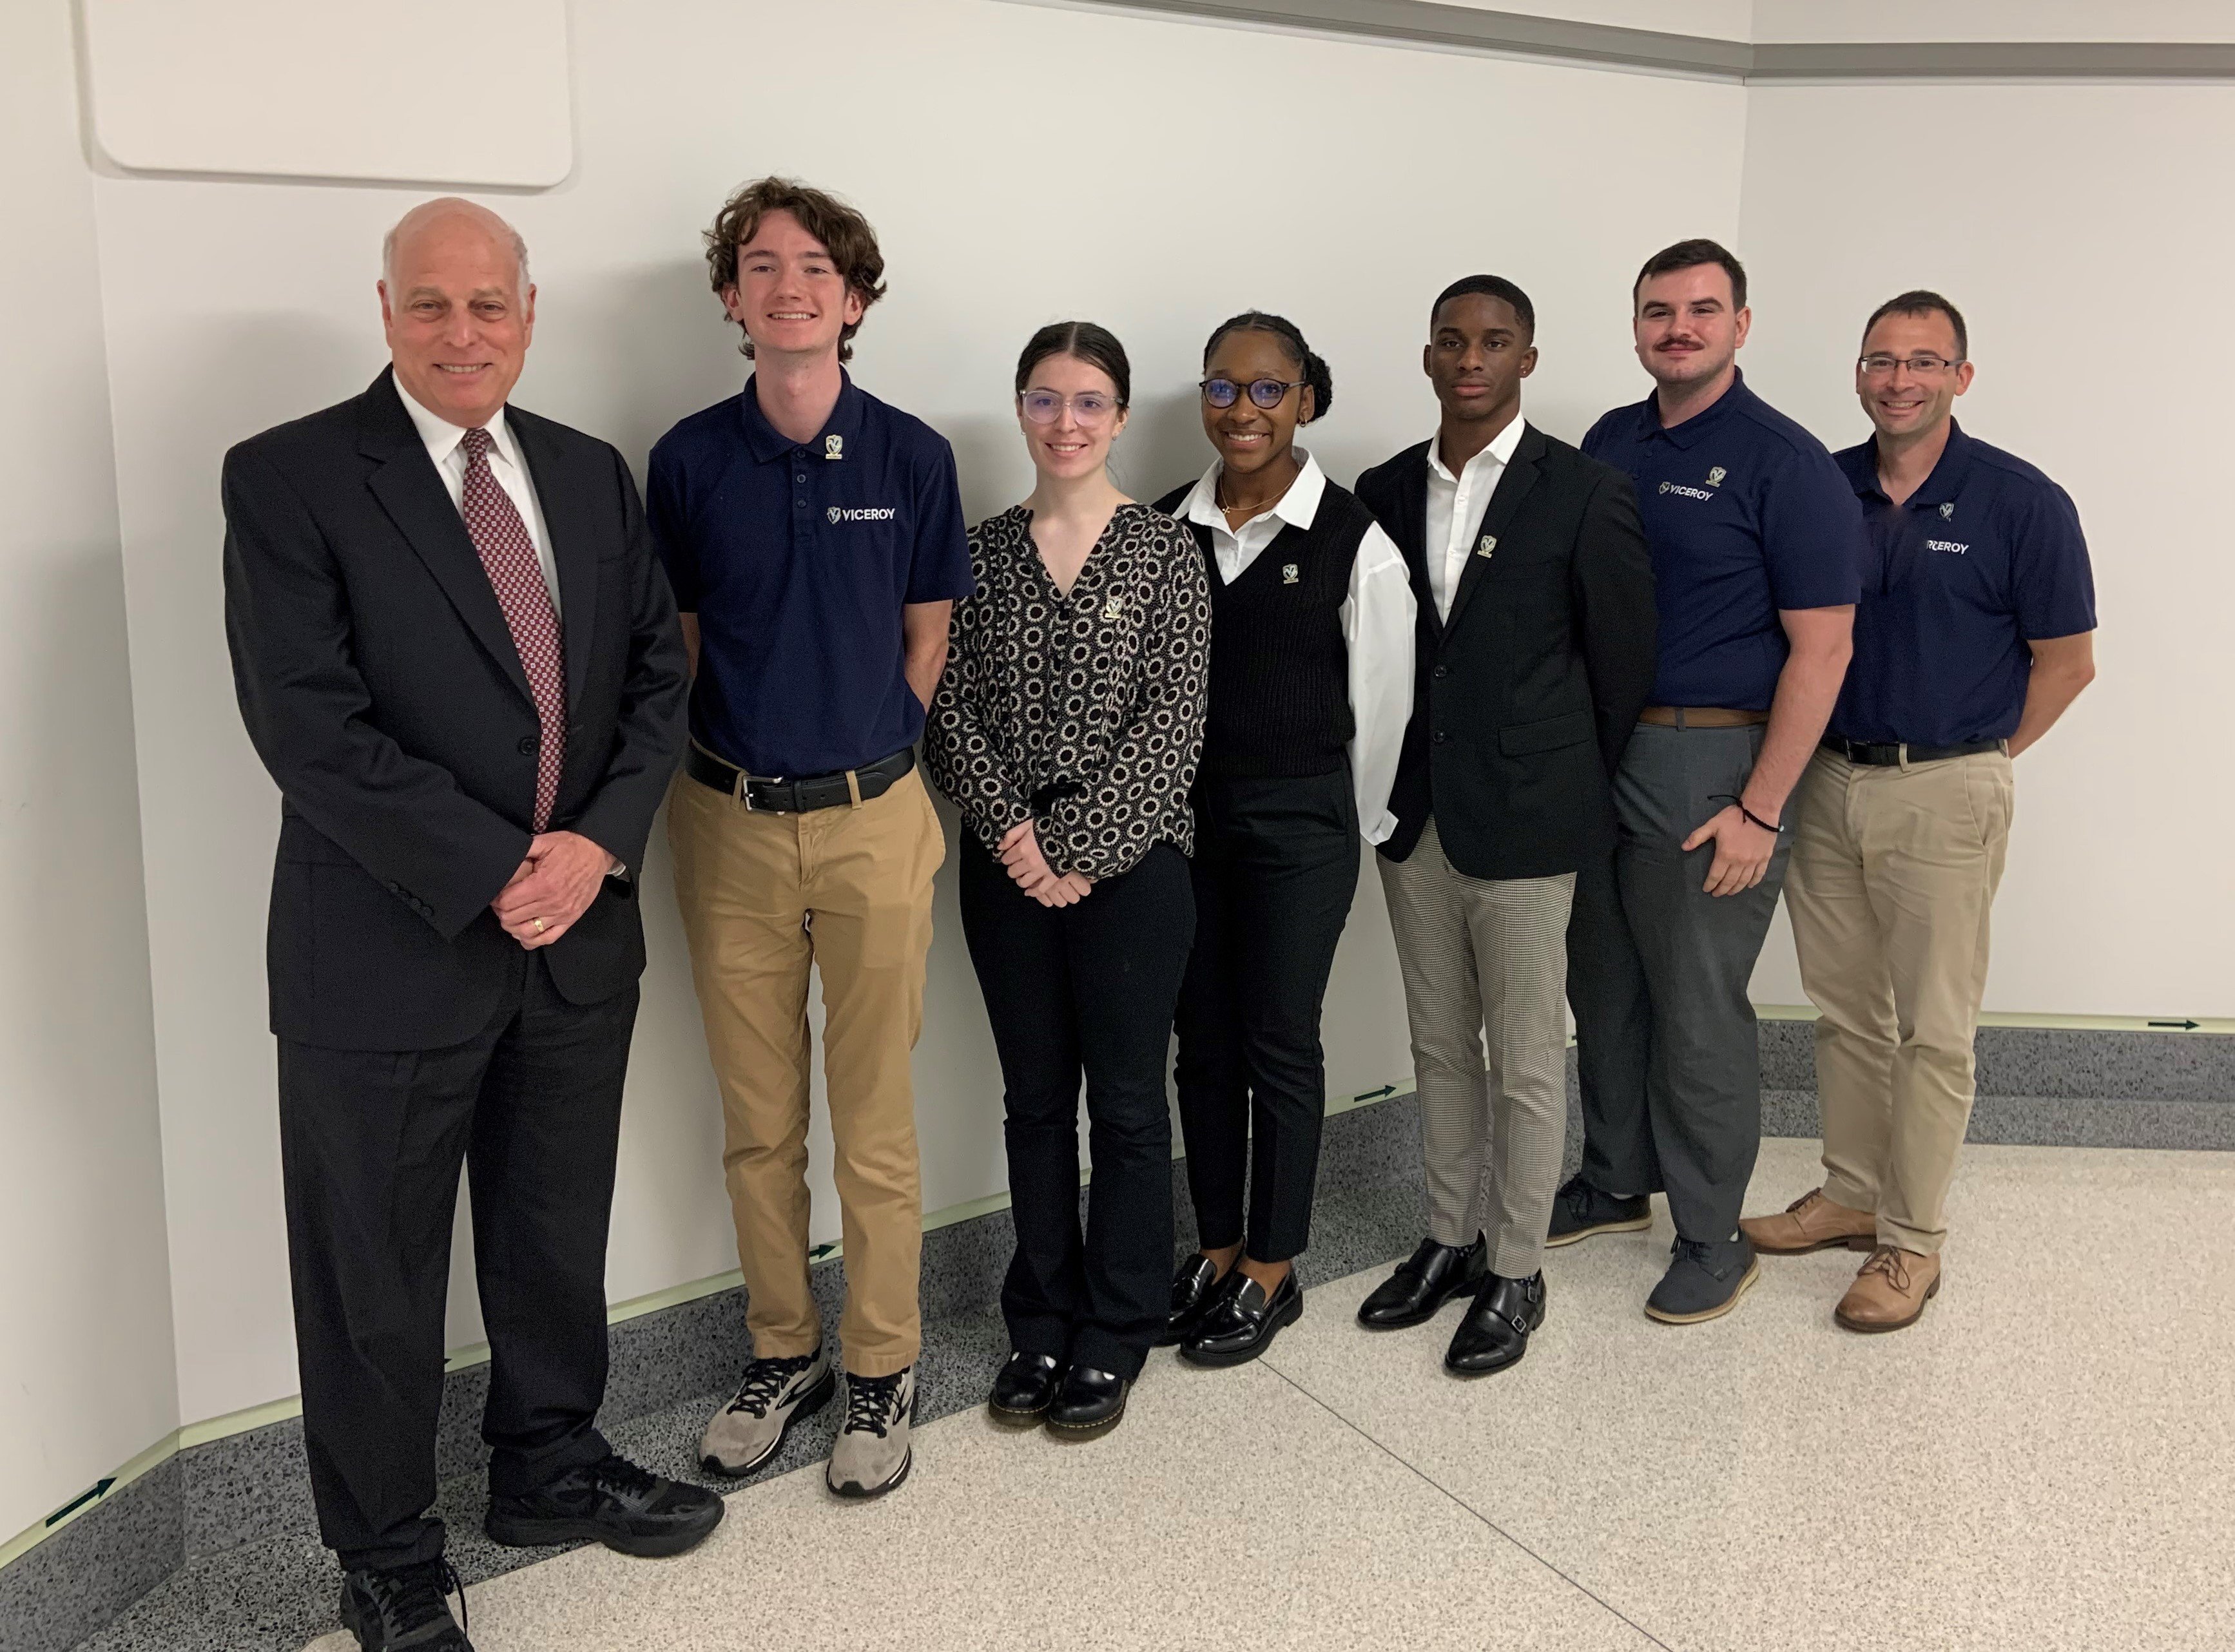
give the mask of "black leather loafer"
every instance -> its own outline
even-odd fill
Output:
[[[1164,1329],[1157,1339],[1156,1347],[1171,1346],[1185,1342],[1198,1329],[1222,1283],[1215,1263],[1207,1257],[1197,1255],[1184,1261],[1176,1271],[1172,1283],[1169,1316]]]
[[[1131,1384],[1128,1380],[1094,1368],[1074,1365],[1069,1368],[1045,1413],[1048,1427],[1061,1438],[1078,1441],[1096,1437],[1116,1427],[1124,1414]]]
[[[1409,1259],[1399,1265],[1393,1275],[1366,1298],[1356,1313],[1359,1323],[1370,1329],[1394,1329],[1417,1326],[1433,1317],[1452,1298],[1476,1290],[1487,1270],[1487,1246],[1480,1235],[1467,1247],[1447,1246],[1431,1238],[1424,1239]]]
[[[1526,1279],[1518,1280],[1487,1274],[1453,1337],[1443,1362],[1446,1371],[1457,1376],[1475,1377],[1502,1371],[1518,1362],[1524,1355],[1530,1334],[1542,1324],[1545,1315],[1546,1290],[1541,1270]]]
[[[986,1406],[993,1420],[1013,1427],[1027,1427],[1039,1424],[1055,1397],[1063,1377],[1063,1364],[1052,1355],[1013,1352],[993,1381]]]
[[[641,1557],[678,1556],[698,1544],[718,1525],[724,1510],[721,1498],[712,1492],[654,1475],[618,1455],[609,1455],[521,1498],[491,1498],[483,1525],[491,1541],[507,1546],[541,1546],[576,1541],[597,1542],[619,1552]]]
[[[1198,1330],[1179,1348],[1181,1357],[1198,1366],[1223,1367],[1242,1364],[1261,1356],[1280,1329],[1301,1318],[1302,1293],[1293,1267],[1270,1295],[1237,1267],[1222,1283]]]

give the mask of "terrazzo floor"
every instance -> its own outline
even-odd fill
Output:
[[[1660,1327],[1638,1311],[1667,1252],[1668,1230],[1601,1238],[1550,1256],[1550,1316],[1520,1368],[1474,1384],[1443,1378],[1437,1361],[1458,1309],[1421,1330],[1373,1336],[1350,1317],[1380,1267],[1309,1290],[1305,1316],[1257,1365],[1213,1374],[1156,1355],[1118,1431],[1084,1446],[995,1429],[972,1408],[920,1428],[911,1483],[877,1505],[841,1505],[810,1463],[736,1492],[722,1529],[694,1555],[659,1563],[577,1549],[474,1587],[472,1634],[482,1652],[639,1649],[1366,1648],[1772,1649],[2192,1648],[2235,1646],[2235,1159],[2217,1153],[1974,1146],[1953,1193],[1947,1284],[1918,1328],[1878,1338],[1838,1331],[1829,1313],[1858,1260],[1845,1251],[1764,1262],[1763,1278],[1732,1316],[1697,1328]],[[1816,1181],[1815,1143],[1766,1139],[1749,1208],[1773,1209]]]

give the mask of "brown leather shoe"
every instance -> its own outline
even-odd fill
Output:
[[[1777,1215],[1742,1218],[1740,1228],[1759,1252],[1779,1255],[1802,1254],[1843,1244],[1853,1250],[1871,1250],[1876,1244],[1876,1214],[1853,1209],[1831,1200],[1821,1187],[1811,1191]]]
[[[1941,1266],[1938,1254],[1921,1254],[1891,1246],[1878,1246],[1834,1310],[1837,1322],[1848,1329],[1866,1334],[1895,1330],[1914,1324],[1941,1285]]]

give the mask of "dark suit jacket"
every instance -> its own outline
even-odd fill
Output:
[[[540,725],[524,672],[488,577],[387,371],[362,395],[239,443],[224,460],[226,617],[237,691],[249,736],[283,793],[267,949],[272,1030],[284,1038],[331,1048],[426,1049],[462,1041],[488,1023],[521,950],[488,910],[529,845]],[[617,451],[605,443],[514,407],[506,409],[550,535],[562,603],[568,730],[566,765],[549,829],[577,831],[640,871],[648,831],[685,741],[685,662],[672,595],[653,557],[635,484]],[[645,946],[632,882],[611,878],[572,930],[542,952],[555,986],[570,1002],[595,1003],[629,986],[642,971]]]
[[[1491,555],[1470,554],[1447,620],[1439,617],[1427,578],[1424,540],[1428,443],[1423,442],[1363,474],[1355,488],[1406,558],[1418,608],[1416,699],[1390,804],[1399,823],[1380,852],[1399,863],[1410,855],[1432,811],[1446,858],[1464,875],[1492,879],[1572,872],[1612,846],[1614,823],[1609,780],[1651,689],[1655,668],[1655,609],[1652,568],[1630,480],[1622,473],[1528,426],[1497,486],[1475,539],[1494,539]]]

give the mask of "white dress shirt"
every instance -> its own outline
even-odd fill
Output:
[[[1440,616],[1446,620],[1470,556],[1474,553],[1478,529],[1488,504],[1523,434],[1525,421],[1517,415],[1454,476],[1439,457],[1439,434],[1429,441],[1424,545],[1427,578]]]
[[[488,460],[493,475],[514,503],[534,546],[555,615],[563,615],[556,570],[548,533],[529,473],[500,408],[486,425],[492,441]],[[466,428],[447,421],[416,402],[398,379],[396,387],[453,504],[462,511],[462,487],[468,460],[462,445]]]
[[[1378,525],[1371,525],[1357,549],[1340,617],[1347,653],[1347,689],[1356,729],[1347,750],[1361,834],[1373,846],[1386,841],[1398,823],[1387,806],[1414,697],[1415,604],[1402,555]],[[1316,460],[1301,448],[1301,471],[1281,500],[1235,531],[1216,501],[1222,461],[1215,461],[1177,508],[1178,519],[1209,528],[1220,576],[1230,585],[1287,526],[1309,529],[1328,482]]]

